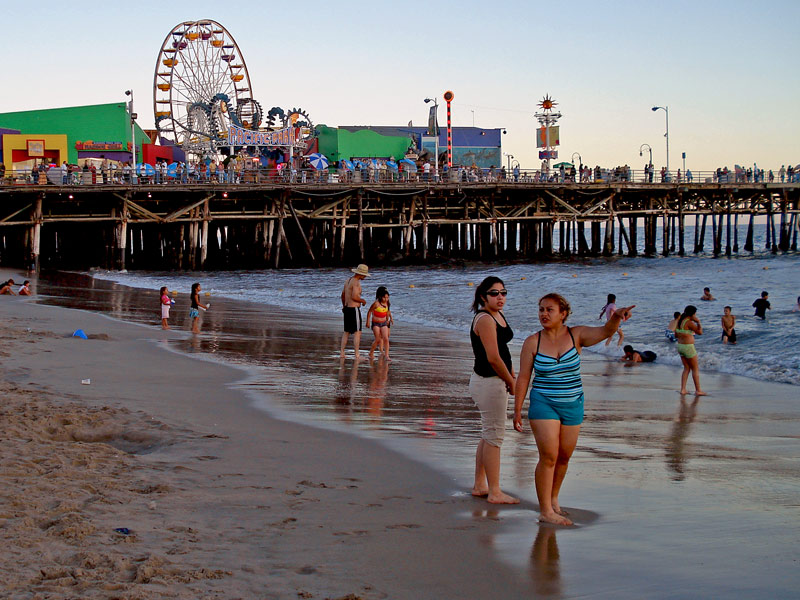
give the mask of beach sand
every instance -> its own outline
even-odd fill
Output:
[[[1,298],[0,311],[6,323],[2,378],[12,402],[5,404],[14,434],[6,436],[1,478],[10,493],[3,498],[4,580],[13,582],[12,597],[85,597],[360,598],[592,597],[609,598],[791,597],[798,588],[799,409],[796,387],[704,372],[703,385],[712,395],[695,402],[676,393],[679,370],[658,364],[629,367],[584,353],[587,418],[561,497],[578,527],[537,526],[532,476],[537,454],[532,436],[507,431],[503,454],[503,486],[523,499],[517,507],[493,507],[468,495],[478,423],[465,389],[472,362],[466,335],[399,324],[393,331],[392,365],[338,362],[339,319],[315,314],[312,330],[304,313],[215,298],[198,337],[158,330],[157,294],[96,281],[76,285],[68,276],[37,287],[51,295],[45,302],[89,309],[142,324],[125,323],[90,312],[34,304],[31,299]],[[192,355],[258,366],[246,373]],[[109,339],[80,340],[64,337],[78,328]],[[187,325],[184,311],[176,310],[170,322],[178,329]]]
[[[0,539],[3,545],[0,576],[9,598],[347,598],[487,597],[500,588],[513,595],[526,593],[520,577],[494,558],[481,538],[497,524],[467,520],[459,516],[475,507],[472,498],[448,496],[448,480],[432,470],[368,440],[272,419],[229,385],[244,374],[227,366],[192,359],[159,347],[157,339],[177,335],[111,320],[88,312],[36,305],[29,299],[3,298],[0,307],[3,323],[3,430],[0,514]],[[84,340],[67,336],[78,328],[105,339]]]

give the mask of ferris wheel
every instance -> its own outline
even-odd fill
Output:
[[[231,123],[250,129],[257,129],[261,123],[263,110],[252,97],[250,77],[241,51],[230,33],[218,22],[211,20],[186,21],[174,27],[166,37],[159,52],[155,70],[153,94],[155,121],[159,135],[184,149],[187,153],[201,156],[214,154],[227,145],[227,132]]]

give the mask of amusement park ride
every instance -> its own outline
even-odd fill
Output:
[[[257,153],[261,152],[259,146],[287,147],[301,152],[307,148],[315,135],[313,125],[307,113],[298,107],[287,111],[275,106],[265,114],[260,103],[253,96],[250,76],[242,53],[232,35],[219,22],[205,19],[180,23],[169,32],[160,49],[155,68],[153,95],[155,122],[160,137],[167,143],[181,147],[187,154],[202,158],[238,152],[242,147],[231,143],[235,138],[232,131],[269,132],[277,130],[290,130],[290,143],[246,144]],[[238,139],[256,139],[252,136],[244,137],[240,135]]]

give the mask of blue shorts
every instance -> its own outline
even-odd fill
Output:
[[[581,425],[584,418],[584,398],[582,394],[579,400],[568,402],[555,402],[548,399],[540,393],[532,389],[530,393],[530,401],[528,415],[528,420],[558,420],[564,425],[568,426]]]
[[[198,318],[199,316],[199,310],[194,308],[191,308],[190,310],[189,317],[192,318]]]

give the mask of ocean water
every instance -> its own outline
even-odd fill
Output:
[[[800,346],[797,342],[800,312],[792,312],[800,295],[800,263],[798,255],[775,255],[764,253],[746,257],[713,259],[708,257],[628,258],[532,264],[372,268],[372,276],[363,282],[364,298],[371,301],[378,286],[386,286],[390,291],[392,312],[398,324],[405,322],[437,328],[467,331],[472,317],[469,309],[476,285],[489,274],[501,277],[509,290],[505,312],[514,329],[516,345],[538,329],[537,300],[548,291],[563,294],[572,305],[570,325],[602,325],[598,317],[609,293],[616,293],[618,306],[636,305],[632,319],[624,324],[625,341],[639,350],[654,350],[660,364],[681,366],[673,344],[667,341],[663,333],[674,312],[694,304],[706,334],[696,337],[701,370],[722,372],[770,381],[800,385]],[[318,313],[339,315],[341,287],[349,275],[349,269],[291,269],[283,270],[180,273],[172,272],[94,272],[94,276],[134,287],[156,289],[164,285],[186,297],[193,282],[201,281],[203,291],[218,296],[308,311],[310,317]],[[720,318],[727,304],[737,318],[738,345],[722,345]],[[766,289],[772,306],[766,321],[753,317],[752,302]],[[621,355],[616,336],[610,346],[598,345],[589,351],[616,358]],[[704,287],[710,287],[716,302],[699,301]],[[363,339],[372,341],[368,331]]]

